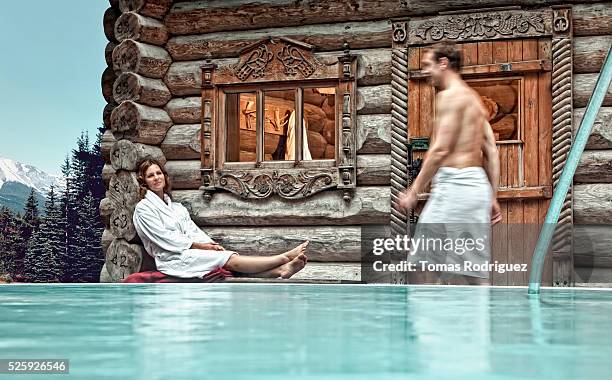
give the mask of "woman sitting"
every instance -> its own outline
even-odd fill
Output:
[[[165,168],[156,160],[146,160],[139,166],[138,177],[141,199],[136,206],[133,216],[134,226],[148,253],[155,258],[158,271],[170,276],[185,278],[201,278],[212,271],[221,268],[234,272],[244,273],[254,277],[289,278],[305,266],[307,259],[305,254],[308,243],[307,241],[284,253],[267,257],[251,257],[241,256],[235,252],[226,250],[198,228],[192,220],[186,208],[179,203],[173,202],[169,195],[171,184]]]

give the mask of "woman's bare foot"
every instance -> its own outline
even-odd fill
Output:
[[[296,247],[282,254],[283,255],[284,255],[289,259],[288,262],[292,261],[294,259],[300,255],[302,255],[306,252],[309,241],[305,241]]]
[[[293,260],[286,264],[280,267],[280,277],[284,279],[288,279],[305,267],[306,263],[305,255],[301,254],[296,256]]]

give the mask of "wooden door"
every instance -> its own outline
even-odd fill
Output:
[[[493,227],[492,246],[492,261],[513,264],[527,264],[530,269],[533,250],[552,195],[551,168],[552,124],[551,105],[550,38],[476,42],[462,44],[463,60],[462,74],[465,80],[479,93],[490,112],[489,119],[496,135],[500,159],[500,176],[498,197],[502,210],[503,222]],[[423,48],[411,47],[409,51],[409,65],[410,71],[408,128],[411,141],[421,142],[431,136],[434,113],[435,91],[429,82],[420,72]],[[490,273],[492,285],[524,285],[528,283],[529,272]],[[552,284],[552,260],[548,254],[543,277],[543,284]],[[413,151],[413,159],[423,157],[425,150]]]

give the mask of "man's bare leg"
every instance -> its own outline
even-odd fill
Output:
[[[261,273],[284,265],[289,263],[301,255],[304,255],[308,244],[308,242],[304,242],[293,249],[278,255],[267,257],[252,257],[236,255],[232,255],[225,264],[224,269],[236,272],[247,273]]]

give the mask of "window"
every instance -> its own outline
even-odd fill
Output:
[[[255,165],[263,162],[278,161],[289,161],[294,162],[320,160],[336,160],[336,109],[335,105],[336,87],[328,85],[317,87],[298,87],[278,89],[261,87],[255,91],[241,90],[237,91],[225,90],[225,163],[251,163]],[[302,113],[301,134],[300,129],[298,113]],[[264,128],[257,128],[260,118]],[[300,139],[303,144],[297,144]]]
[[[345,201],[350,201],[352,189],[356,187],[356,56],[352,55],[346,43],[336,58],[327,53],[325,60],[319,61],[314,53],[315,47],[301,42],[283,38],[267,38],[242,50],[237,61],[219,66],[209,62],[202,66],[202,182],[205,199],[210,199],[214,191],[226,190],[245,198],[265,198],[275,195],[290,199],[304,198],[328,189],[342,189],[340,193]]]
[[[520,129],[520,110],[521,78],[510,78],[506,79],[485,79],[481,80],[473,79],[467,81],[472,88],[478,92],[484,105],[488,111],[488,120],[492,128],[498,142],[515,143],[522,143],[522,133]]]

